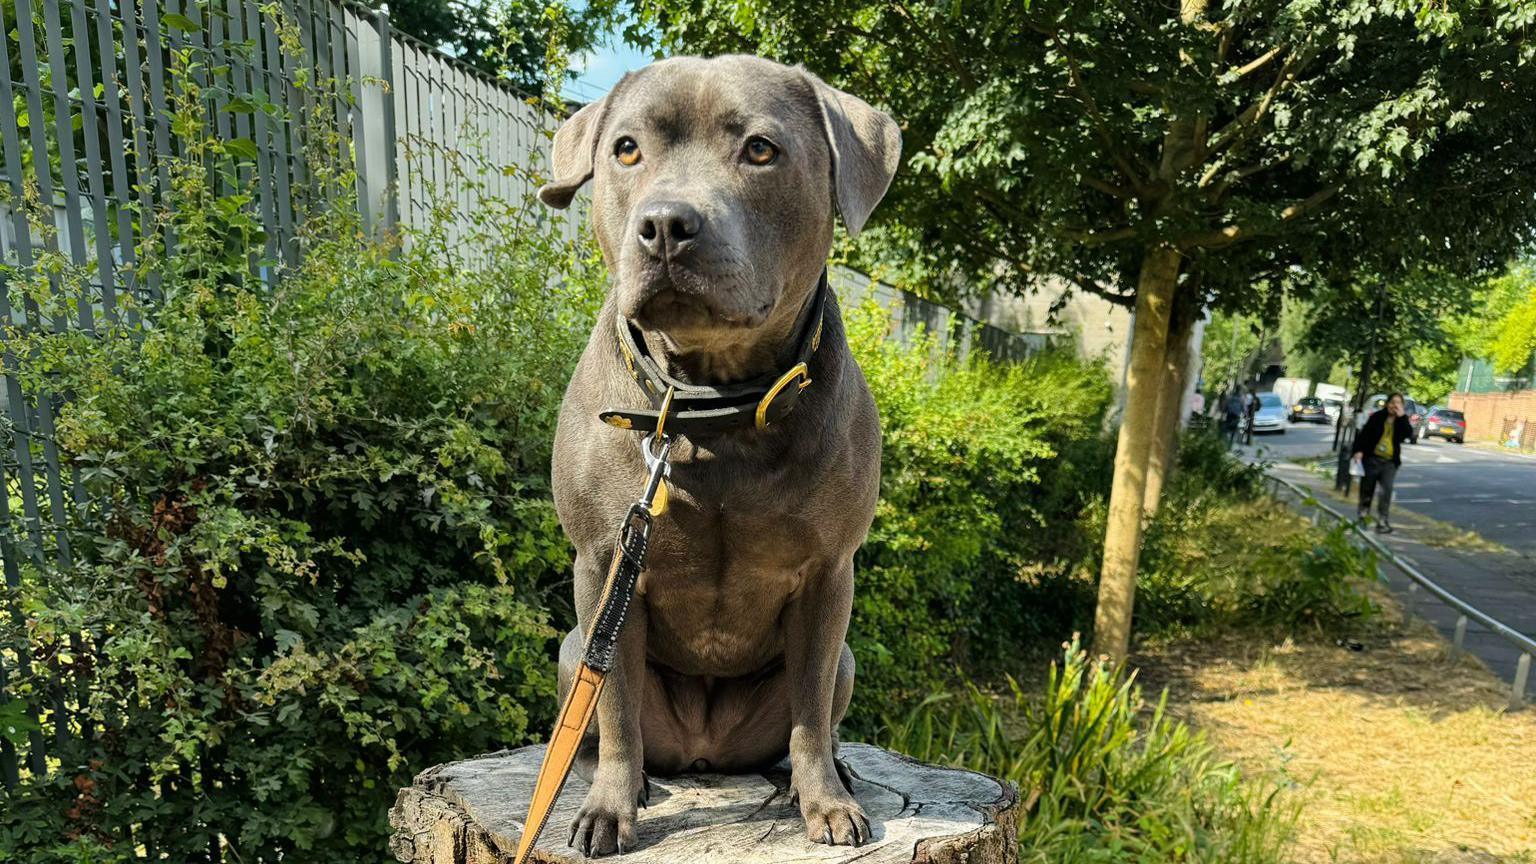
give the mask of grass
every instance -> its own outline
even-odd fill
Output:
[[[1381,593],[1382,618],[1369,632],[1355,636],[1362,651],[1325,641],[1256,644],[1250,634],[1212,640],[1170,642],[1148,648],[1137,660],[1149,685],[1168,687],[1170,712],[1202,730],[1219,753],[1251,773],[1282,772],[1292,781],[1284,797],[1301,809],[1290,857],[1296,863],[1353,862],[1360,864],[1450,864],[1455,861],[1536,864],[1536,711],[1506,712],[1507,687],[1476,660],[1452,649],[1425,622],[1404,619],[1393,599]]]
[[[903,719],[888,721],[880,743],[921,759],[980,771],[1017,782],[1025,803],[1019,825],[1020,861],[1029,864],[1122,864],[1162,862],[1280,864],[1295,820],[1294,806],[1280,799],[1283,788],[1261,777],[1256,780],[1216,753],[1204,736],[1168,713],[1162,702],[1148,702],[1135,680],[1115,672],[1104,662],[1091,661],[1073,642],[1039,687],[1023,687],[1010,680],[1011,694],[1000,696],[976,689],[932,698]]]

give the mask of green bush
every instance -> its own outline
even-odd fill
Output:
[[[591,249],[556,240],[522,203],[480,202],[481,232],[452,247],[430,229],[402,246],[365,237],[347,200],[307,218],[301,267],[283,271],[275,289],[252,277],[248,263],[265,241],[205,167],[232,159],[217,140],[189,135],[174,174],[176,255],[146,250],[163,296],[149,317],[98,318],[95,333],[7,326],[3,341],[23,359],[17,375],[31,392],[68,393],[58,408],[56,442],[91,506],[72,511],[73,569],[45,566],[41,549],[0,611],[0,646],[16,658],[28,644],[37,661],[14,674],[7,687],[46,713],[56,685],[84,703],[69,736],[50,748],[51,771],[0,797],[0,860],[127,860],[139,843],[170,860],[193,860],[220,836],[232,861],[382,861],[394,791],[425,765],[541,738],[552,719],[555,649],[568,611],[569,552],[548,494],[550,447],[563,386],[591,326],[605,277]],[[53,314],[71,314],[41,274],[52,268],[73,280],[63,262],[43,261],[32,278],[9,283]]]
[[[1101,474],[1106,452],[1099,433],[1111,391],[1105,371],[1063,352],[1046,352],[1019,364],[999,365],[978,357],[962,360],[938,350],[932,336],[920,334],[905,346],[889,338],[890,315],[872,304],[849,312],[849,340],[880,409],[883,434],[881,497],[871,535],[856,559],[856,590],[850,642],[860,667],[850,726],[868,732],[878,716],[917,701],[955,679],[957,664],[971,672],[1014,659],[1043,632],[1053,631],[1077,601],[1061,602],[1057,576],[1093,541],[1075,530],[1076,513]],[[1046,597],[1047,615],[1035,608],[1030,597]],[[1050,632],[1052,642],[1065,633]]]
[[[1103,662],[1091,662],[1074,642],[1066,646],[1062,664],[1054,664],[1041,692],[1027,692],[1010,679],[1011,696],[1000,699],[970,686],[964,693],[932,697],[907,715],[886,721],[881,743],[924,760],[971,769],[1015,781],[1029,807],[1019,821],[1020,861],[1035,864],[1166,862],[1261,864],[1286,860],[1281,851],[1293,833],[1296,809],[1278,799],[1279,785],[1244,779],[1236,767],[1217,758],[1203,736],[1165,714],[1165,699],[1149,706],[1132,679],[1119,675]]]
[[[1374,553],[1350,545],[1346,528],[1322,531],[1264,492],[1260,468],[1238,462],[1214,434],[1195,432],[1182,437],[1178,471],[1156,516],[1148,528],[1142,558],[1136,609],[1137,629],[1142,632],[1202,631],[1248,627],[1284,632],[1333,631],[1369,620],[1377,610],[1366,589],[1377,577]]]

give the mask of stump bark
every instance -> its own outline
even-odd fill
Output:
[[[637,848],[614,860],[618,864],[776,864],[780,862],[860,862],[864,864],[1014,864],[1017,860],[1018,791],[1013,785],[973,772],[927,765],[872,746],[845,743],[839,753],[854,777],[853,792],[870,819],[873,837],[862,847],[830,847],[809,841],[797,807],[790,802],[788,762],[758,775],[693,775],[652,779],[650,805],[639,813]],[[390,851],[406,864],[509,864],[513,859],[544,748],[537,745],[438,766],[421,773],[410,787],[401,790],[389,818],[395,829]],[[589,786],[573,774],[563,791],[532,856],[540,864],[574,864],[586,859],[565,845],[570,823]]]

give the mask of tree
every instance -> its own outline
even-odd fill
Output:
[[[506,77],[531,94],[542,93],[548,68],[546,57],[551,44],[566,55],[594,48],[607,12],[598,4],[572,5],[531,0],[387,0],[367,0],[371,8],[388,8],[392,26],[429,44],[486,73]]]
[[[889,110],[903,125],[908,161],[857,250],[863,261],[944,292],[998,288],[1022,291],[1058,279],[1136,308],[1126,407],[1120,428],[1095,630],[1095,649],[1120,659],[1127,652],[1149,460],[1155,445],[1159,402],[1171,396],[1165,360],[1168,325],[1179,293],[1196,293],[1198,306],[1243,307],[1256,280],[1282,280],[1297,265],[1344,273],[1363,267],[1390,273],[1429,261],[1454,271],[1476,271],[1503,259],[1520,240],[1536,196],[1536,124],[1528,123],[1533,86],[1532,49],[1520,33],[1532,14],[1529,2],[1494,8],[1459,0],[1431,6],[1396,2],[1102,2],[967,3],[962,0],[835,0],[818,4],[783,4],[760,0],[635,0],[669,47],[699,52],[750,50],[797,63]]]
[[[1445,354],[1459,354],[1453,336],[1459,322],[1474,313],[1483,297],[1477,283],[1434,271],[1420,271],[1394,280],[1378,275],[1363,275],[1342,286],[1313,288],[1315,298],[1300,343],[1307,351],[1324,356],[1348,358],[1354,368],[1359,369],[1354,403],[1358,407],[1371,392],[1400,389],[1422,398],[1435,398],[1434,394],[1422,392],[1411,386],[1416,382],[1436,390],[1435,378],[1444,374]]]
[[[1216,311],[1206,327],[1202,348],[1204,375],[1210,387],[1219,390],[1229,386],[1234,382],[1248,381],[1252,360],[1260,350],[1259,335],[1262,322],[1255,316],[1232,312]]]

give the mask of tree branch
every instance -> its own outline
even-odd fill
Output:
[[[1134,193],[1129,190],[1114,185],[1108,182],[1089,177],[1085,177],[1082,182],[1089,187],[1113,197],[1128,201],[1134,197]]]
[[[1271,230],[1233,224],[1212,231],[1195,233],[1181,238],[1178,244],[1181,249],[1198,248],[1210,249],[1227,247],[1237,243],[1273,233]],[[1341,187],[1336,184],[1322,189],[1305,199],[1285,207],[1280,213],[1280,222],[1285,223],[1301,218],[1336,195]]]
[[[1125,226],[1119,228],[1097,231],[1063,229],[1060,233],[1064,238],[1085,246],[1098,246],[1129,239],[1135,238],[1138,233],[1134,227]]]
[[[1250,74],[1258,70],[1289,49],[1288,44],[1280,44],[1246,64],[1223,74],[1224,83],[1228,84],[1235,83]]]
[[[1251,105],[1216,133],[1213,141],[1204,155],[1205,159],[1218,154],[1242,140],[1267,113],[1271,104],[1286,82],[1290,80],[1296,67],[1296,57],[1294,53],[1287,52],[1286,58],[1270,87],[1259,101]]]
[[[1278,167],[1290,161],[1291,155],[1287,153],[1274,161],[1254,164],[1230,170],[1223,174],[1221,170],[1225,163],[1219,160],[1205,172],[1197,183],[1197,188],[1206,188],[1219,174],[1222,181],[1208,194],[1211,201],[1216,202],[1235,184],[1249,177]]]

